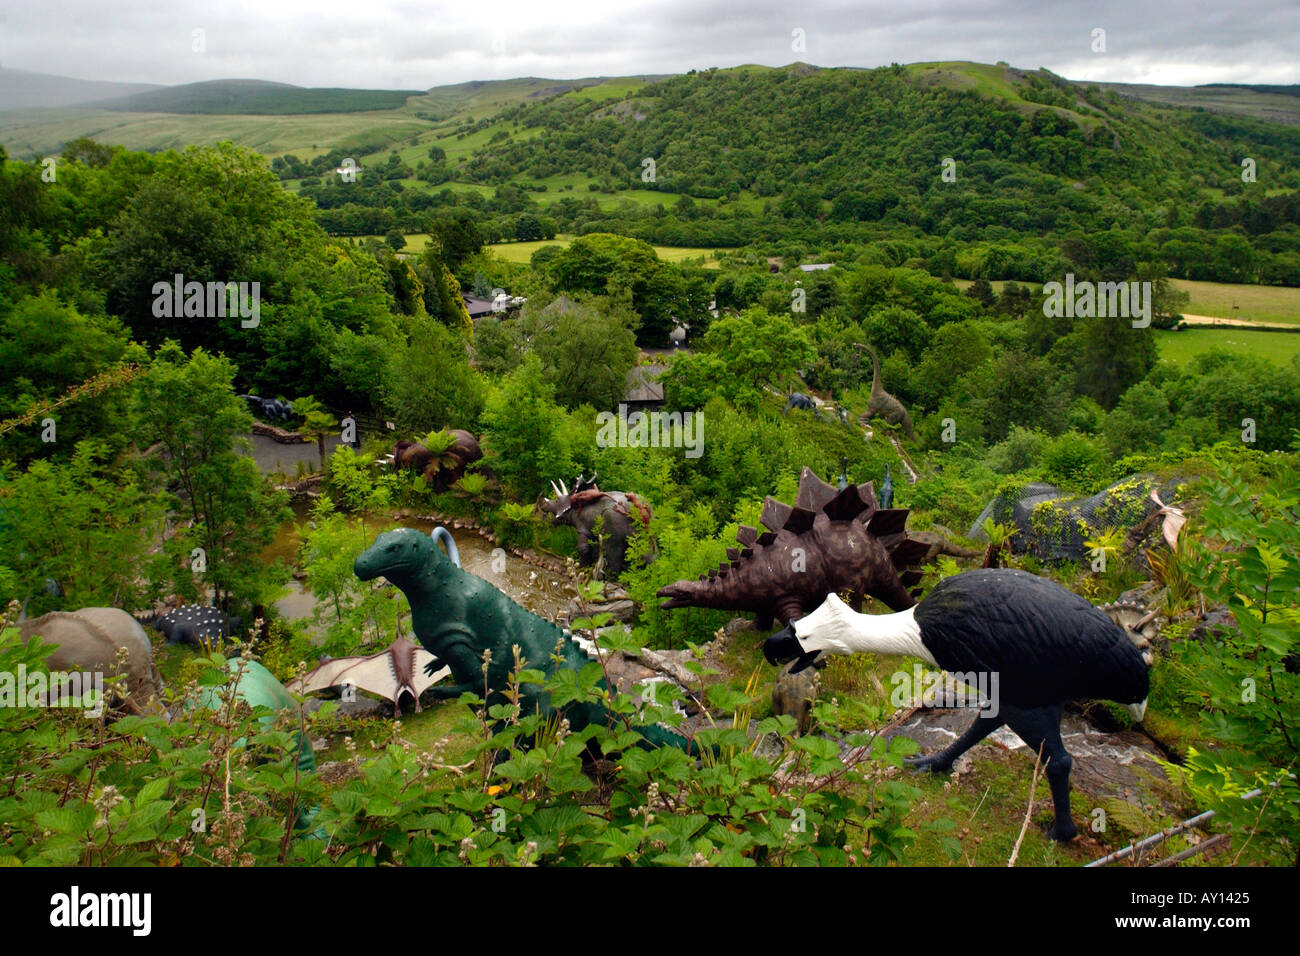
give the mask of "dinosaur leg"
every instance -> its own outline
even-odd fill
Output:
[[[1025,709],[1004,706],[1007,724],[1035,754],[1039,754],[1046,763],[1046,774],[1054,802],[1055,820],[1048,832],[1049,838],[1061,842],[1068,842],[1078,834],[1070,812],[1069,781],[1072,759],[1064,747],[1060,734],[1061,706],[1055,705]]]
[[[915,769],[922,769],[938,773],[948,773],[956,759],[1005,723],[1003,718],[986,716],[982,711],[962,736],[940,752],[926,757],[907,757],[904,762]]]

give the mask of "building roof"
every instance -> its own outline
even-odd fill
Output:
[[[664,402],[664,386],[657,378],[667,367],[661,364],[635,365],[627,373],[624,402]]]
[[[472,295],[462,295],[468,314],[472,320],[494,313],[493,300]]]
[[[825,270],[832,268],[835,263],[815,263],[811,264],[801,264],[799,267],[800,270],[806,273]]]

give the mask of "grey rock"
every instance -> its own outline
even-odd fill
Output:
[[[392,706],[390,702],[358,695],[355,701],[337,701],[339,706],[335,713],[349,717],[366,717],[387,716],[392,714]],[[305,702],[304,709],[306,713],[315,713],[325,701],[313,698]]]

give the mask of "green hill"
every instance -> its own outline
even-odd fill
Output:
[[[248,79],[230,79],[194,83],[145,91],[85,105],[93,108],[116,111],[160,113],[238,115],[271,115],[356,112],[395,109],[403,106],[409,96],[419,95],[420,91],[343,89],[339,88],[303,88],[288,84]]]

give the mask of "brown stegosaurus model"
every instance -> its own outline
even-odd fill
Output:
[[[769,530],[760,535],[754,528],[742,526],[736,534],[742,549],[728,548],[728,561],[695,581],[681,580],[658,590],[667,608],[692,606],[755,612],[760,629],[770,628],[775,619],[787,623],[812,611],[831,593],[848,593],[851,605],[858,609],[866,595],[878,598],[895,611],[904,610],[916,604],[910,589],[920,581],[920,571],[908,570],[928,552],[928,544],[908,538],[904,525],[909,509],[879,509],[872,482],[837,489],[804,467],[794,507],[768,496],[759,521]]]

